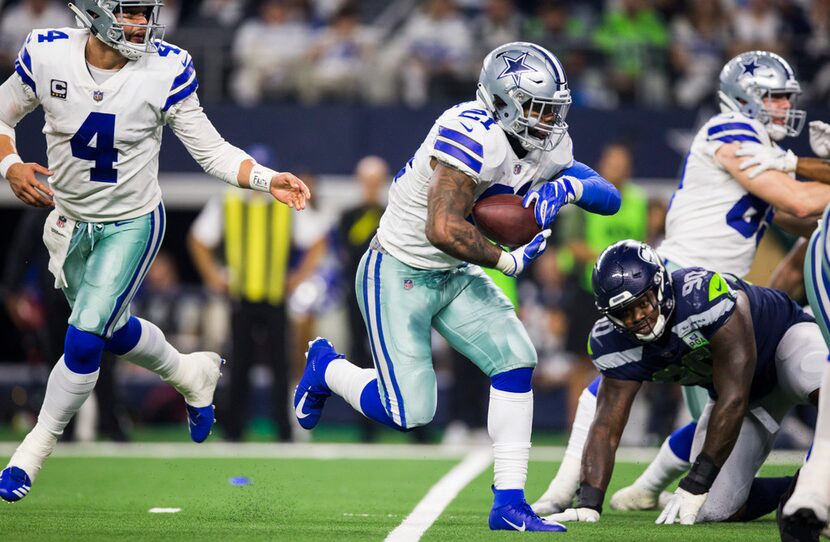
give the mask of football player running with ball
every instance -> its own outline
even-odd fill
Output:
[[[670,272],[680,267],[698,266],[743,278],[749,272],[760,240],[771,221],[798,235],[809,237],[822,211],[830,200],[830,186],[816,182],[798,182],[794,176],[830,184],[830,168],[824,161],[814,158],[800,158],[778,146],[778,142],[799,135],[804,123],[805,112],[794,107],[801,88],[789,64],[781,56],[763,51],[750,51],[732,58],[721,71],[718,96],[721,111],[706,122],[696,134],[686,158],[678,187],[671,199],[666,222],[666,238],[657,250]],[[611,508],[621,510],[656,509],[661,491],[690,467],[689,456],[695,429],[695,421],[675,431],[664,441],[656,458],[633,484],[618,491],[610,499]],[[582,393],[563,462],[548,489],[532,507],[538,514],[547,515],[569,507],[576,492],[585,440],[596,411],[596,395],[602,379],[598,378]],[[683,387],[683,394],[692,419],[697,420],[709,398],[704,389],[697,387]],[[811,139],[816,137],[811,126]]]
[[[692,448],[693,465],[656,521],[660,524],[753,520],[776,509],[781,492],[769,491],[756,475],[770,452],[785,414],[796,404],[818,404],[820,375],[828,353],[816,321],[782,291],[754,286],[732,276],[720,274],[697,267],[682,268],[670,273],[652,248],[637,241],[622,241],[607,248],[598,258],[593,274],[594,303],[604,316],[595,323],[589,339],[589,354],[603,377],[597,398],[597,413],[589,432],[581,467],[581,480],[576,505],[552,517],[564,521],[598,522],[614,463],[614,456],[636,394],[644,381],[658,381],[705,388],[709,397],[695,431]]]
[[[356,291],[372,347],[374,369],[362,369],[343,358],[325,338],[310,342],[306,368],[295,394],[294,403],[300,425],[311,430],[319,421],[326,398],[335,393],[368,418],[402,432],[431,422],[436,409],[437,385],[432,362],[431,329],[436,329],[452,346],[475,363],[491,380],[488,426],[494,449],[494,503],[488,520],[491,530],[564,531],[563,525],[542,521],[527,505],[524,495],[533,411],[531,376],[537,362],[536,353],[511,303],[479,266],[497,269],[513,277],[545,250],[550,226],[562,205],[573,203],[592,213],[614,214],[621,203],[617,189],[586,166],[574,161],[565,118],[571,98],[562,64],[551,52],[528,42],[500,45],[484,59],[475,100],[452,107],[439,117],[414,155],[395,176],[376,237],[362,259],[356,280]],[[467,219],[475,202],[492,194],[523,194],[525,206],[534,205],[537,224],[544,230],[525,245],[509,253],[492,244]]]
[[[165,216],[158,179],[158,160],[163,126],[167,123],[206,172],[236,186],[263,191],[295,209],[303,209],[310,195],[303,182],[290,173],[278,173],[254,162],[250,156],[224,141],[203,113],[196,94],[198,84],[190,54],[162,40],[163,27],[156,23],[162,0],[79,0],[68,5],[85,28],[32,30],[19,53],[12,76],[0,88],[0,172],[21,202],[38,207],[55,207],[44,228],[44,241],[50,253],[50,268],[72,307],[63,355],[52,370],[37,423],[18,448],[0,475],[0,498],[14,502],[26,496],[36,476],[65,427],[95,387],[102,353],[105,349],[150,370],[175,387],[185,398],[191,438],[198,443],[206,439],[214,422],[213,396],[220,374],[221,357],[208,351],[181,355],[154,324],[130,315],[129,305],[159,250],[165,229]],[[44,108],[49,169],[34,163],[24,163],[16,153],[14,126],[38,105]],[[37,179],[36,174],[49,175],[48,186]]]

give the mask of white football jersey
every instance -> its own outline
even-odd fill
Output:
[[[89,33],[86,29],[63,28],[31,31],[19,55],[15,67],[22,81],[34,92],[45,113],[44,133],[47,141],[48,165],[55,175],[48,180],[54,192],[56,207],[75,220],[89,222],[108,222],[134,218],[150,212],[162,200],[158,181],[158,157],[167,110],[197,91],[198,84],[192,60],[188,52],[163,42],[158,42],[158,54],[149,54],[129,63],[101,84],[95,83],[87,67],[84,52]]]
[[[532,150],[523,158],[519,158],[511,147],[506,134],[495,122],[480,101],[472,101],[459,104],[447,110],[437,119],[426,138],[415,154],[395,176],[389,194],[389,203],[378,228],[378,238],[383,247],[398,260],[418,269],[447,269],[460,265],[460,261],[434,247],[426,238],[427,196],[433,170],[430,166],[432,157],[452,166],[476,180],[475,201],[496,194],[511,194],[524,195],[530,188],[547,181],[573,164],[572,142],[568,134],[552,151]]]
[[[666,237],[657,250],[661,257],[683,267],[698,266],[722,273],[729,273],[742,278],[749,272],[759,243],[774,214],[774,209],[770,204],[748,192],[715,158],[715,152],[725,143],[748,141],[776,147],[762,124],[739,113],[721,113],[710,119],[697,133],[686,157],[680,182],[670,202],[666,223]]]

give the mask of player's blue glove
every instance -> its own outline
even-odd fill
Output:
[[[576,198],[576,191],[573,183],[577,180],[568,176],[563,176],[553,181],[547,182],[537,189],[529,191],[524,198],[522,204],[526,208],[535,202],[534,213],[537,224],[543,229],[548,228],[553,222],[562,206],[574,201]]]
[[[496,266],[497,269],[508,276],[516,276],[520,274],[526,266],[545,251],[547,244],[547,239],[551,234],[551,229],[545,229],[534,237],[530,242],[522,246],[511,252],[503,252]]]

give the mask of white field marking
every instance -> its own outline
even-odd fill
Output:
[[[489,445],[451,445],[366,444],[292,443],[226,443],[222,442],[198,444],[188,443],[118,443],[99,442],[95,443],[60,443],[51,457],[89,457],[93,458],[116,457],[149,458],[217,458],[302,459],[332,460],[345,459],[458,460],[477,450],[490,449]],[[658,448],[623,447],[618,449],[616,457],[619,462],[648,463],[656,456]],[[765,463],[771,465],[799,465],[803,462],[806,451],[773,451]],[[560,461],[564,455],[565,447],[535,446],[531,449],[530,459],[537,461]],[[0,444],[0,456],[10,457],[15,451],[18,443],[4,442]]]
[[[492,463],[492,453],[489,447],[472,452],[435,484],[397,528],[386,537],[385,542],[417,542],[426,531],[440,516],[445,509],[459,493],[465,487]]]
[[[169,508],[159,507],[155,507],[148,510],[149,513],[177,513],[181,511],[183,509],[179,508]]]

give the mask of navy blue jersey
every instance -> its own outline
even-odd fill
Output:
[[[796,323],[814,320],[784,293],[777,290],[755,286],[731,276],[724,276],[699,268],[683,268],[672,273],[675,308],[664,333],[658,340],[648,343],[638,342],[628,334],[616,329],[606,317],[598,320],[592,330],[589,342],[589,352],[596,367],[605,377],[626,380],[674,382],[683,385],[698,385],[708,389],[713,398],[711,338],[730,318],[736,307],[737,290],[743,291],[748,296],[755,338],[757,360],[750,396],[752,401],[769,393],[776,383],[775,354],[778,343],[789,328]]]

